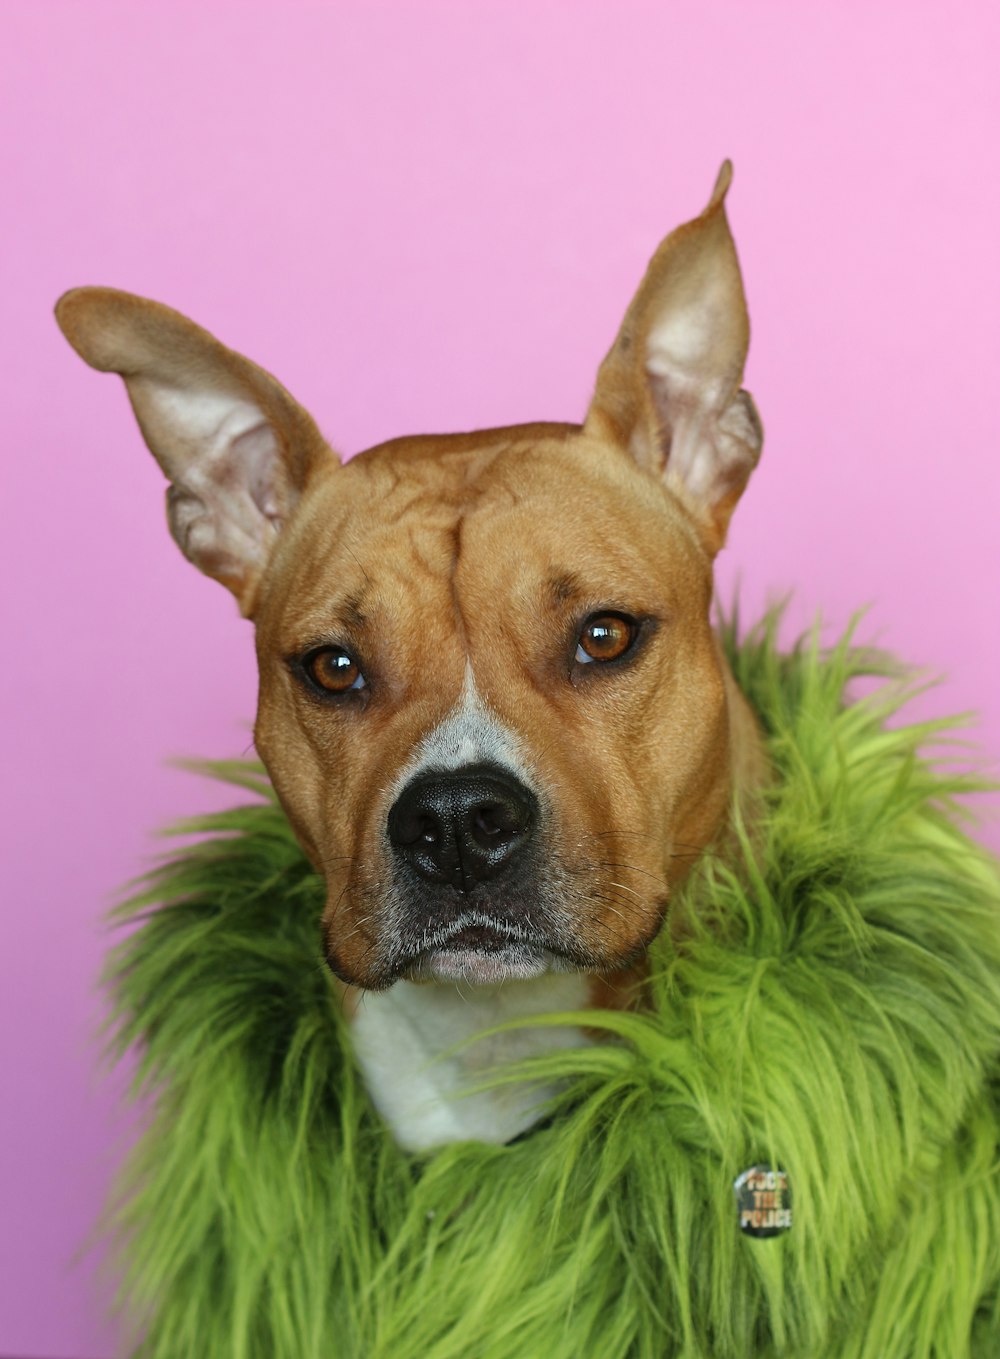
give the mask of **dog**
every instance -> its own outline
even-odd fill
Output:
[[[669,918],[671,898],[699,854],[727,854],[735,807],[749,824],[768,771],[761,735],[712,632],[713,561],[762,447],[762,426],[742,380],[750,333],[741,276],[724,206],[732,171],[725,162],[705,211],[661,242],[600,370],[583,425],[537,423],[458,434],[394,438],[341,464],[310,416],[273,377],[167,306],[109,288],[75,288],[57,303],[58,325],[90,366],[122,375],[143,436],[166,476],[169,529],[188,560],[227,587],[254,624],[261,685],[254,741],[299,842],[327,885],[322,941],[352,1023],[352,1040],[373,1100],[401,1146],[418,1152],[466,1137],[505,1143],[532,1127],[552,1090],[535,1082],[482,1086],[483,1073],[557,1046],[595,1041],[587,1026],[518,1026],[471,1043],[462,1041],[507,1019],[633,1003],[648,947]]]

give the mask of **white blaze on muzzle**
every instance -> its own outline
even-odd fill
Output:
[[[491,711],[477,689],[471,663],[467,662],[462,689],[455,705],[442,721],[421,740],[397,781],[396,793],[417,776],[430,772],[459,770],[469,765],[490,764],[507,771],[533,792],[537,791],[519,737]]]

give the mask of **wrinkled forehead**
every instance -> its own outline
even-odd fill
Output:
[[[455,565],[456,591],[477,616],[487,615],[492,592],[500,587],[505,598],[524,610],[540,603],[560,613],[614,606],[626,611],[655,610],[675,595],[701,591],[710,576],[710,562],[685,513],[660,486],[627,463],[620,468],[615,460],[588,459],[570,447],[561,457],[547,459],[523,477],[515,459],[498,466],[494,485],[463,517],[460,539],[461,553]]]
[[[463,436],[401,441],[360,456],[326,479],[309,498],[277,556],[275,572],[282,621],[303,639],[389,626],[441,645],[472,622],[488,618],[501,603],[526,610],[649,606],[656,591],[703,593],[709,562],[685,513],[662,487],[620,455],[577,434],[551,438],[469,436],[471,447],[463,446]]]

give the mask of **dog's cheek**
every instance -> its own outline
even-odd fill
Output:
[[[280,803],[299,842],[316,870],[323,873],[324,861],[324,839],[322,822],[315,812],[321,804],[321,778],[311,751],[293,722],[274,720],[270,709],[262,701],[254,728],[254,746],[267,771]]]
[[[349,982],[378,990],[400,936],[400,908],[395,881],[396,870],[387,833],[388,818],[401,773],[429,719],[424,705],[415,702],[399,712],[373,707],[357,724],[346,720],[335,731],[336,739],[325,753],[327,776],[319,790],[323,869],[328,890],[324,920],[328,956],[335,972]]]
[[[294,722],[282,721],[276,730],[259,721],[257,743],[283,808],[298,840],[327,887],[321,927],[323,952],[336,975],[345,982],[378,988],[389,928],[385,895],[386,865],[380,851],[378,828],[382,812],[363,791],[378,787],[377,771],[366,761],[352,756],[345,741],[326,741],[323,756]]]
[[[584,721],[572,706],[549,713],[536,727],[548,734],[534,749],[543,806],[542,833],[538,863],[538,887],[542,911],[572,950],[590,958],[598,970],[621,964],[654,935],[663,916],[665,892],[660,863],[660,835],[651,835],[647,796],[619,736],[607,726]]]
[[[356,854],[348,831],[354,824],[350,812],[355,761],[352,756],[349,725],[325,713],[313,713],[309,708],[309,701],[295,691],[290,675],[276,665],[273,672],[262,667],[259,702],[254,731],[254,745],[267,769],[279,799],[296,834],[316,868],[326,875],[330,865]]]
[[[732,788],[731,749],[728,712],[724,681],[713,654],[707,649],[696,664],[685,671],[682,683],[675,686],[671,696],[671,722],[657,731],[657,745],[670,769],[670,781],[663,790],[663,804],[658,812],[667,860],[663,867],[673,886],[681,881],[703,851],[717,838],[727,815]]]
[[[728,807],[731,780],[727,706],[724,682],[710,638],[695,637],[664,665],[658,666],[624,703],[609,707],[589,725],[587,738],[573,742],[581,761],[566,783],[580,792],[570,811],[583,830],[582,843],[592,846],[594,866],[603,865],[598,891],[611,898],[620,897],[628,908],[615,901],[639,934],[648,928],[652,903],[661,903],[719,831]]]

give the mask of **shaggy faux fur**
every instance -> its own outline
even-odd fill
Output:
[[[869,667],[846,639],[830,654],[811,642],[779,655],[774,617],[738,646],[727,630],[730,663],[763,722],[779,776],[763,838],[737,875],[705,859],[674,906],[687,919],[679,948],[664,934],[655,947],[652,1012],[586,1014],[613,1042],[561,1050],[534,1065],[539,1076],[563,1078],[565,1092],[547,1123],[506,1148],[462,1143],[416,1161],[395,1149],[366,1098],[318,945],[321,890],[257,766],[214,765],[214,773],[253,792],[252,804],[181,827],[200,836],[158,869],[120,916],[133,925],[111,961],[118,1051],[137,1045],[142,1058],[134,1088],[148,1118],[116,1205],[125,1305],[136,1326],[133,1354],[164,1359],[734,1359],[787,1355],[800,1359],[995,1359],[1000,1351],[1000,893],[995,865],[959,830],[954,799],[974,786],[917,754],[940,729],[887,723],[902,701],[898,684],[848,705],[844,687]],[[792,1230],[762,1241],[739,1232],[733,1179],[764,1161],[787,1171],[794,1203]]]

